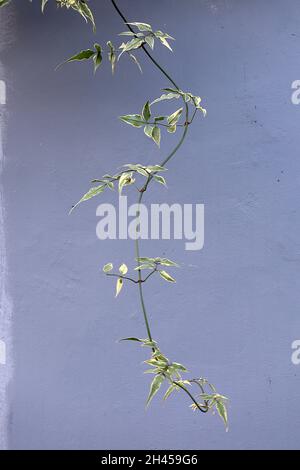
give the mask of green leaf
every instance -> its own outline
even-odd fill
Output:
[[[153,172],[163,171],[167,171],[167,169],[166,168],[159,165],[155,165],[151,166],[148,166],[146,167],[148,171]]]
[[[168,34],[161,31],[157,31],[153,34],[161,41],[162,44],[170,50],[172,51],[172,49],[167,40],[168,39],[174,40],[174,38]]]
[[[197,106],[197,109],[201,110],[203,114],[203,115],[205,118],[207,114],[207,110],[200,106]]]
[[[164,94],[160,97],[154,100],[151,104],[152,105],[161,101],[167,100],[176,99],[180,98],[180,94],[175,92],[171,92],[171,93]]]
[[[165,178],[159,175],[153,175],[154,180],[159,183],[165,186],[167,186]]]
[[[161,258],[158,257],[154,258],[138,258],[137,261],[142,265],[147,265],[151,267],[154,267],[158,265],[162,265],[174,267],[179,267],[177,266],[179,265],[174,262],[165,258]]]
[[[144,128],[144,132],[147,137],[152,138],[152,134],[153,132],[154,126],[150,125],[146,125]],[[146,176],[148,176],[147,174]]]
[[[125,115],[120,117],[121,120],[126,123],[138,128],[142,127],[146,124],[145,123],[141,115],[135,114],[131,115]]]
[[[95,51],[94,51],[90,49],[86,49],[88,50],[83,50],[77,54],[68,59],[67,62],[76,61],[88,60],[89,59],[96,54]]]
[[[42,14],[44,11],[45,7],[48,2],[48,0],[42,0],[41,4],[41,8]]]
[[[107,45],[109,48],[109,50],[108,57],[111,64],[112,72],[112,74],[114,74],[116,61],[117,59],[115,52],[115,49],[111,41],[109,41],[108,40]]]
[[[132,341],[139,342],[143,343],[144,341],[145,340],[134,337],[128,337],[126,338],[122,338],[122,339],[118,341],[122,342],[120,341]]]
[[[173,40],[175,40],[175,38],[171,36],[167,33],[162,32],[162,31],[159,30],[154,33],[156,37],[161,38],[161,37]]]
[[[96,30],[96,26],[92,11],[84,0],[79,0],[78,5],[76,6],[72,6],[72,8],[78,11],[84,18],[87,22],[88,20],[92,23],[94,33]]]
[[[177,93],[181,94],[184,93],[180,90],[168,87],[164,88],[163,87],[163,91],[165,91],[173,93]]]
[[[153,398],[159,390],[162,384],[165,379],[162,375],[157,375],[153,380],[150,387],[150,391],[147,399],[146,406],[149,406],[150,403]]]
[[[161,42],[161,43],[171,51],[173,51],[173,50],[166,39],[164,38],[166,37],[160,37],[158,38]]]
[[[134,54],[130,53],[129,54],[129,55],[132,60],[137,66],[139,69],[140,73],[144,73],[143,72],[142,68],[138,60],[135,56]]]
[[[151,32],[152,30],[152,26],[146,23],[136,22],[130,22],[132,23],[127,23],[128,25],[135,26],[140,30],[138,31],[147,31]]]
[[[119,193],[121,194],[124,186],[133,184],[135,180],[134,179],[132,176],[132,173],[124,173],[120,176],[119,181]]]
[[[140,265],[133,269],[136,270],[140,270],[149,269],[153,269],[153,265],[145,264],[141,264],[143,265]]]
[[[95,44],[94,46],[97,52],[94,56],[93,58],[94,62],[94,72],[95,74],[102,61],[102,49],[100,45],[99,44]]]
[[[162,354],[160,350],[157,349],[152,355],[153,359],[154,357],[156,361],[159,360],[159,361],[163,361],[163,362],[166,366],[168,363],[168,359]],[[158,362],[154,363],[157,364],[157,363]]]
[[[146,42],[153,51],[154,47],[155,41],[153,36],[151,35],[147,35],[149,36],[145,36],[145,40]]]
[[[196,107],[200,105],[201,99],[201,97],[197,96],[193,96],[192,98],[193,102]]]
[[[175,133],[177,128],[177,126],[175,125],[173,125],[169,127],[168,126],[167,131],[170,133]]]
[[[123,286],[123,279],[119,278],[118,279],[116,285],[116,292],[115,297],[117,297],[120,293]]]
[[[187,372],[185,371],[187,371],[186,367],[185,367],[181,364],[176,362],[172,362],[172,364],[171,364],[173,368],[179,370]]]
[[[120,274],[124,276],[128,271],[128,269],[127,265],[123,263],[119,268],[119,270]]]
[[[144,371],[144,374],[156,374],[160,373],[160,369],[156,368],[158,369],[148,369]]]
[[[122,32],[117,35],[122,36],[134,36],[135,38],[136,34],[134,32],[128,31],[124,31],[126,32]]]
[[[113,268],[113,264],[112,263],[108,263],[104,265],[103,269],[104,273],[106,273],[110,272]]]
[[[176,263],[166,258],[159,258],[159,263],[162,265],[174,267],[178,267],[180,266]]]
[[[149,120],[151,116],[151,112],[150,108],[149,99],[145,104],[142,111],[142,115],[145,121],[148,121]]]
[[[158,360],[154,358],[146,361],[144,361],[144,362],[152,366],[152,367],[159,368],[159,370],[163,372],[164,371],[166,370],[167,364],[163,361]]]
[[[154,264],[155,260],[155,258],[143,257],[138,257],[140,258],[136,258],[136,262],[137,261],[140,263],[148,263],[152,264],[150,263]]]
[[[9,4],[11,0],[0,0],[0,7],[3,7]]]
[[[123,167],[129,168],[131,170],[137,170],[137,168],[140,168],[138,167],[142,165],[138,164],[133,164],[129,163],[131,164],[124,164]]]
[[[104,191],[105,187],[104,185],[98,185],[100,186],[93,187],[72,207],[69,213],[73,212],[73,211],[79,204],[92,198],[99,195],[100,194]]]
[[[175,283],[176,281],[173,277],[166,272],[167,271],[161,270],[163,271],[159,271],[160,276],[165,280],[169,282]]]
[[[206,400],[213,400],[217,401],[219,400],[223,401],[224,400],[228,400],[228,398],[224,396],[217,393],[209,394],[205,393],[201,393],[200,397]]]
[[[157,347],[157,343],[153,340],[145,339],[143,342],[143,346],[149,347],[151,348],[155,348]]]
[[[75,61],[79,61],[88,60],[92,57],[98,53],[93,50],[89,49],[85,50],[83,50],[63,62],[56,67],[56,70],[63,65],[63,64],[68,63]]]
[[[167,390],[163,398],[165,400],[171,395],[173,391],[175,391],[177,387],[175,386],[177,385],[172,384]]]
[[[179,380],[178,383],[184,385],[188,385],[192,386],[192,383],[188,380]]]
[[[174,126],[178,121],[182,113],[183,109],[184,108],[180,108],[177,110],[167,118],[167,121],[170,126]]]
[[[133,38],[132,40],[126,43],[123,43],[120,47],[120,48],[122,51],[119,55],[118,60],[124,52],[127,52],[138,48],[144,43],[144,39],[142,38]]]
[[[227,432],[228,430],[228,419],[227,410],[225,405],[222,401],[218,400],[215,405],[219,415],[222,419],[224,422],[226,429]]]
[[[156,144],[157,144],[159,148],[160,146],[161,136],[161,132],[159,127],[157,126],[156,125],[153,129],[152,134],[152,138]]]

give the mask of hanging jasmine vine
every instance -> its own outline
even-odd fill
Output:
[[[146,165],[139,163],[125,164],[118,173],[105,175],[92,181],[92,186],[72,208],[71,212],[80,204],[109,190],[117,189],[120,194],[130,185],[138,191],[138,205],[142,203],[143,196],[153,181],[166,187],[166,180],[164,174],[167,170],[166,165],[175,155],[185,140],[189,129],[198,111],[205,117],[206,111],[202,106],[200,97],[189,92],[183,91],[151,54],[148,48],[152,51],[157,42],[172,51],[170,43],[174,38],[167,33],[153,28],[150,24],[142,22],[128,22],[114,0],[108,0],[127,27],[127,31],[118,34],[123,39],[127,37],[129,41],[122,41],[117,47],[110,39],[104,46],[96,43],[91,47],[74,54],[62,63],[69,63],[79,61],[92,61],[94,72],[98,70],[105,57],[110,63],[113,74],[121,58],[127,56],[142,70],[139,62],[134,52],[143,51],[171,86],[163,88],[163,94],[152,101],[148,99],[136,114],[126,114],[119,117],[122,122],[135,128],[142,129],[146,137],[150,138],[159,148],[163,131],[173,134],[181,130],[179,141],[169,155],[164,158],[160,164]],[[147,400],[147,406],[165,383],[166,387],[163,397],[164,401],[178,391],[184,392],[192,402],[190,406],[193,410],[203,412],[216,411],[224,422],[227,430],[228,422],[226,404],[227,398],[217,392],[216,388],[204,378],[187,379],[184,375],[188,372],[185,366],[166,357],[152,336],[143,293],[143,288],[146,282],[151,281],[151,276],[158,276],[165,282],[176,283],[173,270],[179,267],[177,263],[166,258],[141,256],[138,235],[135,241],[135,250],[136,266],[132,273],[128,273],[128,267],[123,263],[115,270],[112,262],[106,263],[103,269],[105,275],[115,279],[115,296],[119,296],[126,283],[137,285],[141,308],[146,326],[147,338],[128,337],[121,340],[135,342],[148,349],[151,357],[144,362],[149,368],[144,373],[153,375]],[[72,9],[81,15],[96,30],[94,16],[86,0],[55,0],[58,7]],[[170,115],[157,115],[154,104],[167,100],[174,101],[181,100],[181,107],[177,106]],[[41,7],[43,12],[49,0],[41,0]],[[0,0],[0,7],[7,5],[12,0]],[[192,387],[196,387],[196,394],[192,393]]]

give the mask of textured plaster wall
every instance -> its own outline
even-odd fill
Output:
[[[202,95],[209,117],[196,121],[182,150],[168,168],[168,191],[158,186],[144,201],[205,203],[205,246],[201,252],[186,252],[182,240],[144,242],[143,255],[164,255],[181,263],[176,285],[166,285],[154,278],[145,292],[154,335],[168,356],[187,365],[193,375],[207,376],[230,399],[230,432],[226,434],[217,417],[192,414],[185,396],[179,395],[165,404],[158,398],[147,412],[144,408],[150,378],[142,373],[146,352],[132,344],[119,344],[116,340],[127,335],[146,336],[135,288],[126,288],[117,300],[113,298],[114,285],[99,270],[106,261],[123,261],[132,267],[134,258],[132,241],[100,241],[95,237],[97,200],[84,205],[69,218],[68,209],[87,188],[90,180],[129,162],[158,163],[174,144],[176,137],[166,136],[160,151],[138,131],[121,124],[115,116],[136,112],[148,97],[155,98],[167,83],[145,58],[141,57],[143,76],[130,62],[122,61],[113,80],[106,64],[94,78],[90,65],[71,64],[54,73],[55,64],[95,41],[91,31],[78,16],[49,7],[46,15],[40,16],[38,4],[15,0],[15,7],[0,15],[1,30],[13,14],[16,31],[1,52],[1,79],[6,80],[8,121],[5,136],[5,163],[1,178],[1,282],[5,284],[6,293],[2,290],[0,339],[6,340],[9,310],[4,314],[8,292],[13,301],[13,347],[6,365],[0,364],[1,383],[1,444],[11,449],[218,448],[299,448],[300,407],[299,402],[299,367],[291,363],[291,343],[300,337],[299,304],[300,297],[299,186],[300,182],[299,135],[300,107],[291,103],[291,83],[300,77],[300,12],[298,0],[164,0],[151,2],[119,0],[130,21],[147,21],[177,37],[174,55],[158,46],[155,55],[183,87]],[[124,29],[108,1],[101,1],[96,8],[98,27],[97,39],[103,43]],[[14,361],[14,373],[4,398],[2,385]],[[110,192],[105,201],[113,203],[117,198]],[[3,409],[10,419],[2,420]]]

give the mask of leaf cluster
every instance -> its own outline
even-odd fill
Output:
[[[162,94],[159,98],[155,99],[151,104],[152,105],[162,101],[182,98],[186,103],[190,103],[194,106],[196,110],[198,110],[202,111],[203,115],[206,116],[207,112],[200,104],[202,100],[200,96],[194,95],[193,94],[189,92],[185,92],[181,90],[177,89],[169,88],[170,87],[162,89],[167,93]]]
[[[129,56],[138,67],[141,73],[142,69],[140,63],[132,51],[137,50],[145,44],[148,44],[153,50],[155,38],[159,39],[162,44],[172,50],[167,40],[168,39],[175,39],[160,30],[153,32],[151,26],[145,23],[127,23],[136,27],[141,31],[145,31],[144,33],[140,32],[136,33],[129,31],[118,34],[124,36],[132,36],[132,39],[127,42],[122,42],[117,49],[110,40],[106,43],[109,62],[111,63],[112,73],[114,73],[117,63],[123,54],[127,53]],[[102,61],[102,46],[96,43],[93,47],[97,50],[88,49],[82,50],[63,62],[64,63],[93,59],[94,65],[94,72],[96,72]],[[86,8],[89,12],[89,18],[95,26],[93,15],[87,4],[83,0],[73,0],[75,3],[70,4],[70,2],[60,2],[61,6],[76,9],[87,19],[87,15]],[[41,7],[44,9],[45,4]]]
[[[110,262],[104,265],[103,270],[104,273],[109,276],[117,277],[116,290],[116,297],[118,296],[123,286],[124,280],[128,280],[137,284],[146,282],[154,273],[158,273],[161,277],[163,279],[168,282],[175,283],[176,281],[169,273],[165,271],[162,267],[166,266],[173,267],[178,267],[178,264],[166,258],[154,258],[143,257],[137,258],[138,266],[133,270],[135,271],[150,270],[150,272],[144,279],[140,277],[137,279],[130,277],[124,277],[128,272],[128,268],[126,264],[123,263],[119,268],[118,272],[112,272],[114,267],[112,262]]]
[[[160,43],[172,51],[172,49],[168,41],[171,40],[175,40],[175,38],[166,33],[159,30],[153,32],[152,26],[147,23],[135,22],[126,23],[127,25],[136,27],[140,32],[126,31],[119,34],[121,36],[131,36],[132,38],[129,42],[123,43],[120,47],[122,50],[121,54],[132,50],[140,48],[142,45],[147,44],[153,51],[155,43],[155,40],[159,40]]]
[[[132,114],[121,116],[120,119],[127,124],[137,128],[144,128],[144,132],[146,136],[150,138],[159,146],[161,141],[161,130],[159,126],[165,127],[170,134],[176,132],[177,125],[182,113],[183,109],[182,107],[178,109],[169,116],[162,116],[160,115],[152,117],[151,106],[149,99],[143,106],[141,114]]]
[[[107,189],[114,190],[116,183],[120,195],[125,186],[133,185],[136,180],[135,175],[140,175],[147,178],[147,181],[150,177],[159,184],[166,186],[166,179],[157,173],[167,171],[167,169],[159,165],[126,164],[119,172],[113,175],[107,174],[103,175],[100,179],[92,179],[93,184],[97,183],[97,186],[92,186],[71,209],[70,213],[81,203],[101,194]]]
[[[146,403],[147,407],[154,397],[159,391],[164,383],[168,385],[163,397],[164,400],[168,399],[172,394],[195,384],[200,387],[201,392],[198,396],[199,402],[190,405],[193,410],[202,409],[209,411],[216,411],[228,430],[228,416],[226,403],[228,399],[224,396],[217,393],[216,388],[205,379],[196,379],[188,380],[182,378],[182,374],[188,372],[186,367],[180,363],[171,361],[162,353],[158,346],[156,341],[147,339],[142,339],[134,337],[127,337],[120,341],[130,341],[139,342],[142,346],[152,348],[151,358],[143,362],[151,367],[144,372],[147,374],[154,374],[155,376],[151,382],[150,389]],[[205,387],[210,388],[210,393],[205,393]]]
[[[93,30],[96,31],[96,26],[93,14],[88,4],[88,0],[55,0],[58,7],[70,9],[70,8],[74,10],[80,14],[84,18],[86,22],[92,22]],[[5,6],[9,4],[12,0],[0,0],[0,8]],[[49,0],[41,0],[41,9],[43,13]],[[28,0],[31,2],[32,4],[32,0]]]

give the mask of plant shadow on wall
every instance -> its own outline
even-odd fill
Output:
[[[180,132],[179,141],[169,155],[165,157],[159,165],[155,164],[146,166],[140,163],[125,164],[117,174],[108,174],[92,181],[93,185],[77,204],[72,207],[71,212],[81,203],[99,195],[108,189],[113,191],[116,185],[120,194],[130,185],[138,194],[138,208],[141,205],[144,193],[149,190],[152,183],[166,185],[165,173],[167,164],[181,147],[197,114],[206,115],[206,111],[201,105],[201,97],[182,90],[152,55],[148,50],[153,50],[157,42],[172,51],[170,43],[175,39],[167,33],[160,30],[154,30],[150,24],[142,22],[129,22],[121,11],[114,0],[108,0],[127,27],[126,31],[119,34],[123,40],[117,48],[110,39],[104,48],[96,42],[92,48],[80,51],[68,59],[63,63],[90,60],[96,73],[105,56],[109,59],[113,75],[121,58],[127,57],[142,70],[135,52],[144,52],[168,82],[168,86],[163,89],[163,94],[152,101],[148,100],[136,114],[128,114],[120,117],[121,121],[133,127],[143,129],[145,136],[152,139],[159,148],[162,131],[173,133]],[[163,281],[175,283],[175,279],[167,270],[179,267],[174,261],[159,257],[151,258],[140,255],[139,232],[140,228],[139,219],[140,213],[138,209],[136,224],[135,251],[137,266],[132,274],[128,274],[128,268],[124,263],[115,271],[112,263],[107,263],[102,270],[106,275],[116,279],[116,296],[119,295],[125,283],[132,284],[137,287],[147,333],[147,339],[132,337],[125,338],[120,341],[133,341],[148,349],[151,357],[144,363],[151,368],[144,372],[154,375],[147,400],[147,406],[165,382],[167,386],[164,401],[174,393],[180,391],[184,392],[192,402],[190,406],[193,410],[205,413],[209,411],[217,412],[224,422],[227,430],[228,424],[226,403],[227,398],[217,392],[216,388],[204,378],[186,379],[184,375],[188,370],[180,363],[169,360],[161,350],[152,336],[143,294],[144,285],[154,276],[160,276]],[[87,1],[81,0],[56,0],[56,6],[74,10],[80,14],[87,22],[91,22],[94,32],[96,32],[95,20]],[[170,115],[163,116],[155,114],[155,104],[165,100],[178,102],[182,104]],[[6,6],[12,0],[0,0],[0,7]],[[49,0],[41,0],[41,7],[43,12]],[[193,390],[196,386],[196,394]]]

